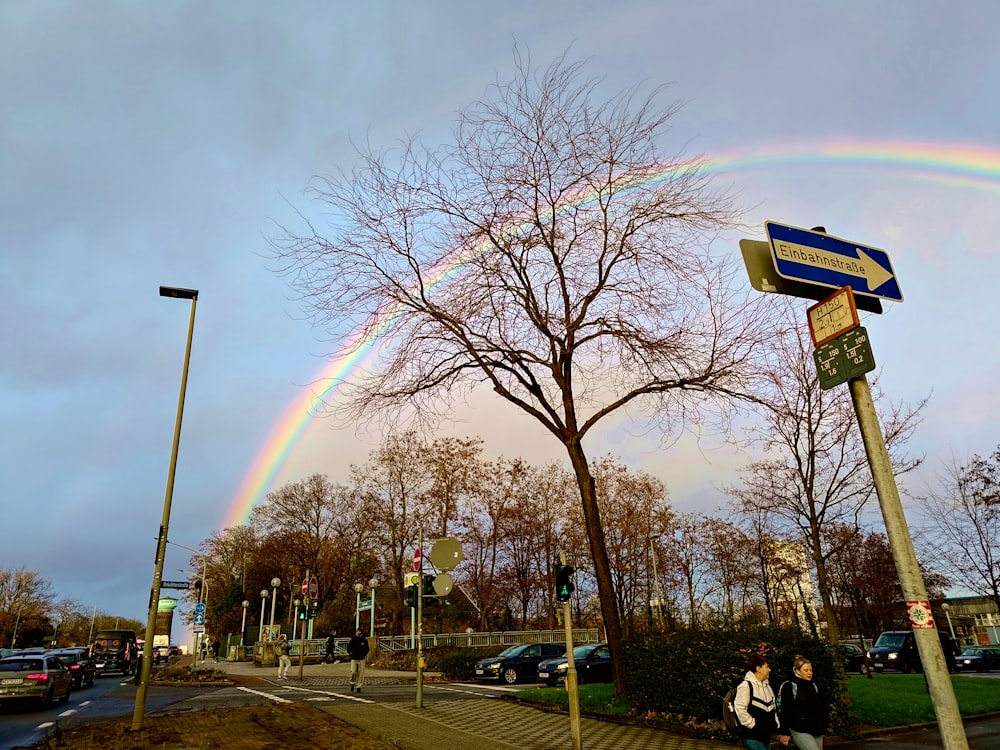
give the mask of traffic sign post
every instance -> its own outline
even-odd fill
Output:
[[[830,288],[851,286],[855,293],[901,302],[903,297],[888,255],[884,250],[855,243],[821,232],[766,221],[765,228],[771,246],[776,272],[784,278]]]
[[[422,568],[422,554],[419,547],[414,550],[413,561],[413,567],[414,571],[420,571]]]
[[[190,587],[190,581],[161,581],[161,588],[165,588],[179,590],[188,590]]]
[[[817,304],[807,308],[807,313],[810,331],[814,344],[819,346],[849,330],[858,327],[860,323],[854,298],[851,287],[847,286],[834,293]]]
[[[860,326],[814,349],[814,355],[821,389],[826,390],[872,371],[876,366],[866,329]]]

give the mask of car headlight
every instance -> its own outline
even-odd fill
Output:
[[[895,660],[898,659],[898,653],[896,652],[892,652],[887,655],[887,659],[891,660]]]
[[[568,665],[567,663],[563,663],[557,666],[551,671],[556,672],[564,672],[568,670]]]
[[[496,662],[491,664],[486,668],[491,669],[500,669],[502,665],[501,662]]]

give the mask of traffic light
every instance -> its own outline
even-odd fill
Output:
[[[406,590],[406,605],[411,608],[416,608],[417,605],[418,589],[417,585],[409,585]]]
[[[574,572],[574,567],[567,565],[557,564],[555,569],[556,589],[556,599],[561,602],[566,602],[570,601],[571,595],[575,588],[572,579]]]
[[[424,574],[423,581],[423,606],[425,607],[430,606],[435,604],[437,600],[434,594],[434,587],[435,575],[431,574]]]
[[[308,612],[309,612],[308,608],[301,608],[298,613],[298,619],[303,621],[308,619]]]

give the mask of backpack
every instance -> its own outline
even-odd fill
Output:
[[[722,719],[725,729],[731,732],[738,733],[742,726],[735,710],[735,701],[737,689],[745,680],[741,680],[728,691],[723,698],[722,711]]]

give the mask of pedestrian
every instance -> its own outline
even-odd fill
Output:
[[[282,633],[279,637],[275,645],[275,652],[279,660],[277,680],[288,680],[287,673],[291,665],[291,660],[289,656],[289,646],[286,634]]]
[[[219,652],[221,647],[222,646],[217,636],[213,641],[211,645],[211,649],[213,653],[214,661],[217,663],[219,660]]]
[[[734,704],[734,709],[740,724],[743,747],[749,750],[769,750],[772,736],[777,733],[779,742],[783,745],[789,745],[789,736],[781,731],[781,727],[777,713],[775,697],[769,682],[770,666],[765,656],[754,654],[747,659],[748,670],[743,680],[737,688]]]
[[[332,630],[329,635],[326,641],[324,662],[336,662],[336,657],[335,651],[336,649],[336,641],[337,635],[336,630]]]
[[[827,701],[814,681],[814,668],[812,663],[802,655],[795,655],[793,663],[793,677],[780,685],[778,698],[780,727],[788,731],[796,747],[800,750],[822,750],[824,737],[829,723],[829,707]]]
[[[356,630],[355,636],[351,638],[346,649],[351,660],[350,683],[350,688],[351,692],[361,692],[364,679],[366,659],[369,652],[369,645],[367,639],[362,635],[362,631],[360,628]]]
[[[209,640],[207,634],[203,640],[201,644],[201,657],[202,662],[206,662],[209,649]]]

